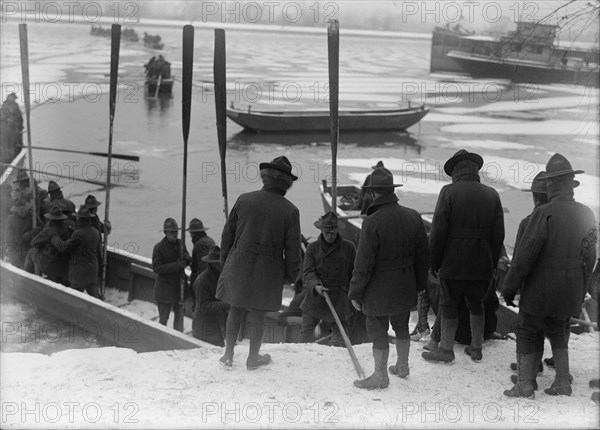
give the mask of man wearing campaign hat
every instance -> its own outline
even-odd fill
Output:
[[[97,229],[101,235],[105,233],[105,229],[107,234],[111,234],[112,226],[109,220],[105,220],[105,222],[100,221],[98,214],[98,208],[101,204],[101,202],[97,200],[95,196],[91,195],[88,195],[85,200],[85,205],[89,210],[90,214],[92,215],[91,219],[91,223],[93,227]]]
[[[174,329],[179,318],[180,306],[178,305],[180,298],[181,279],[185,269],[191,262],[191,258],[184,246],[184,255],[182,260],[180,249],[182,240],[178,238],[178,232],[179,228],[176,221],[172,218],[166,218],[163,224],[163,230],[165,237],[153,247],[152,262],[152,266],[153,272],[157,274],[154,291],[159,313],[159,323],[163,325],[167,325],[171,310],[175,312],[174,325]]]
[[[227,320],[225,353],[219,361],[226,367],[232,366],[235,342],[244,311],[248,309],[246,324],[251,329],[249,351],[246,363],[248,371],[271,363],[271,358],[269,354],[260,355],[266,312],[280,310],[284,282],[294,283],[300,270],[301,259],[299,209],[285,198],[287,191],[298,177],[292,173],[292,165],[286,156],[280,156],[268,163],[260,163],[259,167],[263,186],[261,190],[240,195],[229,215],[223,230],[221,244],[221,259],[223,270],[218,282],[217,297],[231,306]]]
[[[410,343],[408,324],[411,310],[417,303],[417,292],[426,288],[429,263],[429,250],[425,227],[419,212],[399,205],[394,189],[403,185],[393,183],[393,176],[388,169],[381,167],[373,170],[369,185],[365,186],[372,194],[373,202],[369,207],[362,225],[356,258],[348,295],[354,307],[366,315],[367,331],[373,342],[374,373],[366,379],[354,381],[354,386],[365,389],[387,388],[389,381],[387,364],[389,356],[388,329],[390,323],[395,332],[397,359],[396,364],[389,367],[389,373],[405,379],[409,374],[408,362]]]
[[[62,240],[59,235],[55,234],[51,240],[53,245],[61,252],[69,255],[69,261],[68,278],[70,283],[70,287],[82,292],[86,291],[90,296],[98,298],[98,293],[97,282],[99,267],[100,239],[100,234],[96,228],[91,224],[92,215],[86,205],[82,205],[77,213],[77,228],[68,240]]]
[[[365,186],[369,185],[370,180],[371,178],[371,174],[366,176],[366,177],[361,188],[359,195],[360,206],[361,214],[366,214],[368,208],[372,202],[372,197]],[[385,167],[381,160],[371,167],[373,170],[381,167]]]
[[[503,296],[508,306],[513,306],[516,293],[520,288],[519,321],[517,335],[518,379],[514,387],[503,394],[510,397],[533,397],[536,370],[543,353],[544,333],[550,341],[555,365],[556,377],[550,388],[544,391],[550,395],[568,395],[572,393],[569,368],[568,343],[571,317],[579,316],[588,281],[591,275],[596,257],[597,227],[594,214],[588,207],[574,200],[574,190],[580,183],[573,178],[583,170],[573,170],[568,160],[561,154],[554,154],[547,163],[545,176],[547,189],[548,203],[538,207],[534,210],[523,233],[504,282]]]
[[[209,228],[204,226],[202,221],[197,218],[193,218],[190,222],[188,230],[190,234],[193,245],[192,256],[191,269],[190,284],[193,285],[195,280],[207,267],[207,263],[202,260],[209,252],[211,248],[215,246],[214,240],[208,236],[206,232]]]
[[[202,262],[206,265],[206,269],[200,273],[193,283],[194,294],[196,302],[193,312],[193,321],[192,325],[193,335],[196,338],[221,347],[225,346],[225,327],[229,308],[228,304],[216,298],[217,282],[221,272],[220,255],[220,248],[214,245],[205,256],[201,257]]]
[[[321,232],[317,240],[308,245],[303,265],[303,285],[307,292],[303,301],[300,306],[302,313],[302,326],[301,330],[302,342],[314,342],[314,330],[321,320],[326,321],[335,327],[335,319],[324,297],[324,292],[328,293],[340,320],[346,331],[348,327],[346,323],[353,313],[352,305],[347,296],[349,285],[353,270],[356,251],[353,243],[342,238],[338,231],[342,225],[335,214],[330,211],[318,219],[314,224]],[[331,345],[345,346],[339,330],[334,330],[333,338],[329,341]]]
[[[444,172],[452,178],[452,183],[444,186],[440,192],[434,214],[429,238],[431,250],[431,273],[440,279],[441,338],[438,349],[421,354],[424,359],[434,362],[454,362],[454,343],[459,321],[459,298],[464,294],[470,314],[471,344],[464,349],[475,363],[481,360],[485,326],[484,299],[501,255],[504,237],[504,222],[502,205],[497,190],[480,183],[479,171],[483,165],[483,160],[480,155],[460,149],[444,164]]]
[[[63,212],[56,206],[52,206],[49,212],[44,215],[48,222],[44,228],[32,239],[31,246],[37,249],[39,257],[37,259],[41,271],[52,281],[60,283],[69,287],[68,275],[69,263],[69,254],[61,253],[52,242],[53,237],[58,236],[64,241],[70,238],[74,230],[73,224]]]
[[[64,214],[71,218],[75,216],[76,212],[76,208],[74,203],[63,196],[62,188],[54,181],[49,181],[48,189],[48,193],[50,198],[50,202],[48,204],[48,208],[55,206],[59,207]]]

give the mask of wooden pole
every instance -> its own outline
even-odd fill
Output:
[[[214,64],[213,64],[215,103],[217,126],[218,141],[221,165],[220,169],[221,173],[222,193],[224,206],[224,214],[226,220],[228,216],[227,182],[226,177],[226,125],[227,121],[226,112],[226,56],[225,31],[222,29],[215,29]]]
[[[158,81],[156,87],[154,97],[155,99],[159,97],[158,96],[161,84],[162,78],[162,72],[158,77]]]
[[[331,148],[332,154],[332,180],[331,185],[332,207],[333,212],[337,214],[337,149],[339,137],[339,118],[338,114],[339,108],[339,20],[330,20],[328,28],[328,51],[329,85],[329,95]]]
[[[108,233],[106,224],[109,220],[111,182],[113,127],[116,103],[119,57],[120,48],[121,24],[112,24],[111,33],[111,56],[110,75],[109,98],[109,128],[108,147],[107,168],[105,212],[102,253],[102,274],[101,285],[99,293],[100,298],[103,300],[106,286],[107,270],[107,253]]]
[[[347,349],[350,355],[355,369],[359,377],[364,379],[365,375],[363,370],[354,351],[351,343],[347,335],[331,301],[327,291],[323,291],[323,294],[328,305],[334,317],[335,321],[342,336]]]
[[[191,114],[192,81],[193,75],[194,28],[192,25],[184,25],[183,30],[182,85],[182,113],[183,149],[183,175],[182,198],[181,238],[180,247],[180,257],[183,261],[185,254],[185,236],[186,214],[187,184],[187,169],[188,141],[190,128]],[[183,311],[184,295],[186,280],[185,274],[182,270],[180,286],[179,303],[178,302],[179,310],[175,323],[175,329],[179,331],[183,331]]]
[[[108,157],[109,155],[108,153],[100,152],[93,152],[74,150],[59,148],[44,147],[36,146],[31,146],[32,149],[53,151],[71,153],[84,154],[104,157]],[[112,153],[111,156],[115,158],[133,161],[139,162],[140,158],[139,156]]]
[[[37,225],[37,192],[33,175],[32,144],[30,120],[30,114],[31,110],[30,103],[29,59],[28,56],[28,41],[27,24],[23,23],[19,25],[21,63],[22,75],[22,83],[24,103],[26,118],[28,152],[29,178],[29,184],[32,195],[32,225],[35,229]]]

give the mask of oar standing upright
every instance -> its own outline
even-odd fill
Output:
[[[121,24],[112,24],[111,35],[111,54],[110,75],[109,98],[109,126],[108,149],[107,165],[106,186],[105,218],[104,221],[105,225],[103,234],[102,259],[102,275],[101,286],[99,294],[103,299],[106,287],[107,267],[107,253],[108,233],[106,224],[109,220],[111,181],[112,155],[113,127],[116,103],[119,57],[120,48]]]
[[[180,257],[183,261],[185,257],[185,237],[187,186],[187,158],[188,140],[190,128],[193,67],[194,35],[194,27],[190,25],[186,25],[183,29],[182,79],[182,113],[183,149],[183,176],[182,199],[182,213],[181,228]],[[183,331],[183,309],[185,285],[186,283],[185,273],[182,273],[180,282],[179,311],[176,315],[175,326],[176,330]]]
[[[337,150],[339,135],[339,36],[339,24],[338,20],[330,20],[328,28],[328,44],[329,78],[329,92],[330,126],[332,161],[332,173],[331,186],[332,208],[333,212],[337,213]]]
[[[226,124],[227,120],[226,113],[226,58],[225,31],[222,29],[215,29],[214,63],[213,65],[214,81],[215,101],[217,128],[218,140],[221,164],[220,168],[221,172],[222,192],[224,203],[224,214],[226,220],[228,216],[227,185],[226,176],[226,165],[225,161],[226,155]]]
[[[37,225],[37,202],[36,189],[33,172],[32,148],[30,118],[30,92],[29,69],[28,46],[27,24],[19,24],[20,48],[21,57],[22,79],[23,97],[24,99],[26,118],[28,151],[29,179],[30,189],[32,193],[32,225],[35,229]]]

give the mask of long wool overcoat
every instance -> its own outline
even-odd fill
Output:
[[[348,297],[352,300],[362,301],[364,315],[372,316],[398,315],[413,308],[417,301],[417,290],[423,290],[427,287],[429,260],[429,250],[425,228],[421,217],[417,211],[398,205],[398,198],[394,193],[379,197],[370,205],[362,225],[356,259]]]
[[[264,188],[258,191],[243,194],[239,197],[231,211],[223,230],[221,242],[221,256],[222,270],[217,289],[217,298],[235,307],[269,311],[278,311],[281,305],[283,285],[286,280],[291,283],[295,281],[299,272],[301,263],[299,211],[279,190]]]

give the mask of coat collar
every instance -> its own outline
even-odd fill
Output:
[[[480,177],[478,172],[475,168],[470,166],[468,166],[458,169],[453,170],[452,181],[453,183],[461,181],[471,181],[480,182]]]
[[[322,234],[319,235],[318,240],[320,249],[327,255],[331,253],[340,247],[342,240],[341,234],[338,232],[337,236],[333,243],[330,244],[325,241]]]
[[[573,188],[570,182],[554,182],[547,185],[547,191],[548,201],[574,201],[574,193]]]
[[[375,212],[381,207],[386,205],[390,205],[398,202],[399,200],[395,193],[390,193],[392,194],[387,194],[380,197],[374,200],[372,204],[368,207],[367,211],[367,215],[370,215]]]

